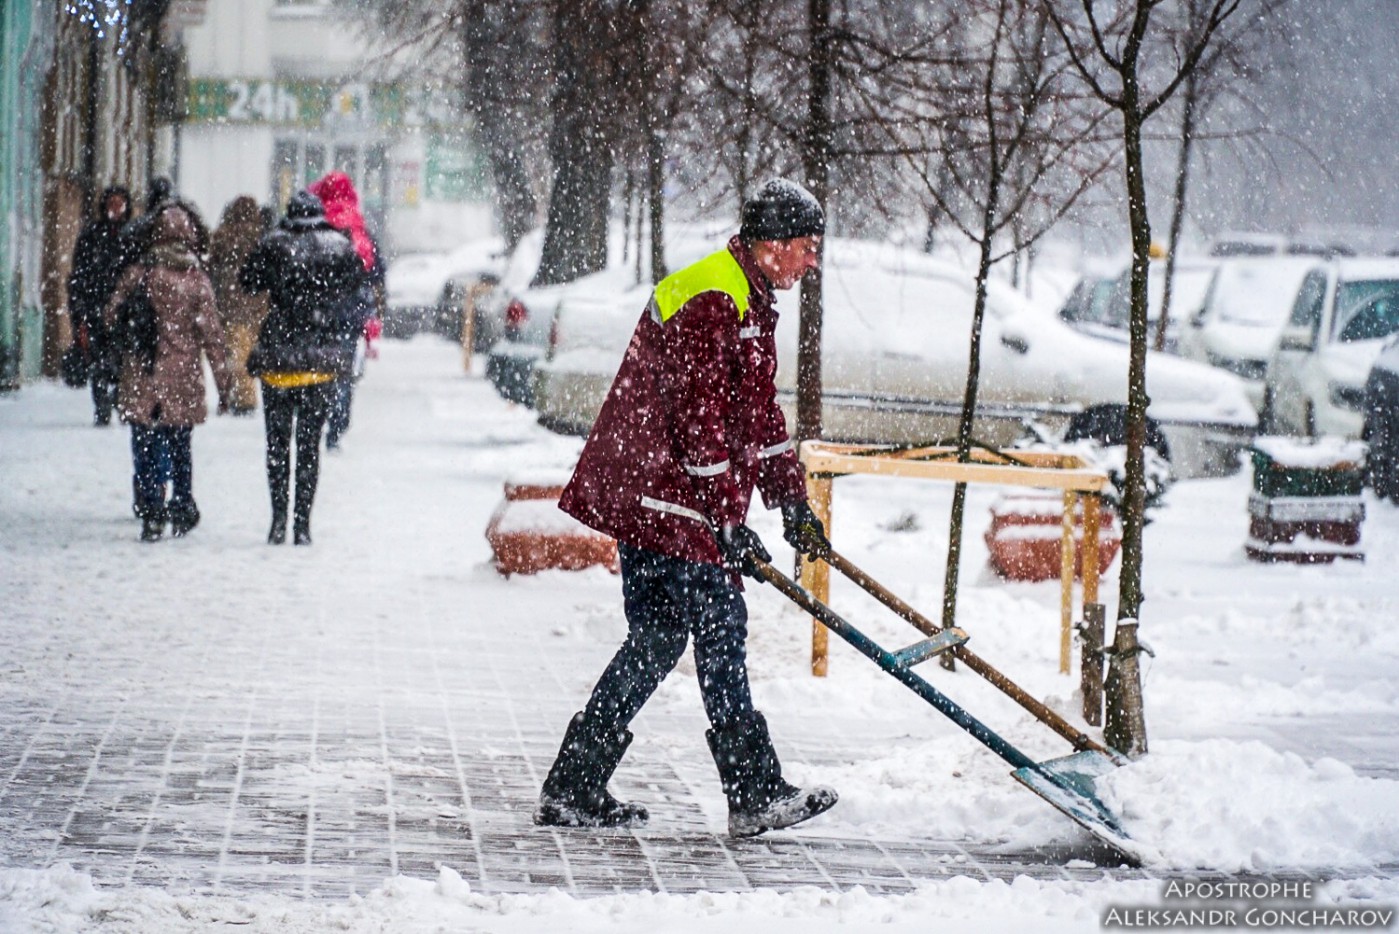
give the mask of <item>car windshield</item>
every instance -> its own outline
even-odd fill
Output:
[[[1259,327],[1278,327],[1287,319],[1295,300],[1304,269],[1287,270],[1275,264],[1260,261],[1221,266],[1209,300],[1209,309],[1223,321],[1239,325]]]
[[[1337,313],[1336,318],[1339,340],[1349,342],[1379,339],[1399,331],[1399,280],[1365,280],[1361,281],[1345,281],[1339,284],[1336,303]]]

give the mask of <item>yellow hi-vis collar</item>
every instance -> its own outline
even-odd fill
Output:
[[[729,296],[737,306],[739,321],[743,321],[749,306],[751,286],[741,266],[729,250],[724,249],[669,275],[656,285],[650,304],[652,316],[662,324],[666,322],[688,302],[699,294],[710,291],[719,291]]]

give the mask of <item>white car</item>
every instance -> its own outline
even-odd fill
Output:
[[[1290,314],[1304,276],[1317,265],[1315,259],[1286,255],[1247,255],[1222,260],[1200,310],[1189,319],[1180,339],[1179,352],[1184,356],[1228,370],[1243,379],[1252,404],[1261,412],[1265,407],[1267,368],[1277,349],[1282,330]]]
[[[447,254],[430,252],[405,254],[396,257],[388,263],[385,278],[386,307],[383,320],[384,336],[392,338],[406,337],[432,327],[446,269]]]
[[[1359,439],[1363,430],[1366,379],[1387,338],[1399,331],[1399,258],[1342,259],[1313,265],[1304,277],[1269,370],[1265,408],[1270,432],[1309,436],[1330,435]]]
[[[434,331],[452,339],[459,338],[464,295],[470,285],[480,281],[494,281],[500,277],[502,245],[499,237],[486,237],[467,242],[448,252],[424,252],[407,254],[397,257],[388,264],[385,278],[386,306],[384,329],[387,337],[409,337],[423,330]]]
[[[534,369],[546,351],[561,303],[572,306],[570,317],[600,315],[613,303],[625,303],[622,294],[637,288],[636,241],[620,225],[614,224],[609,231],[609,257],[613,260],[603,270],[564,284],[534,287],[530,283],[539,265],[542,233],[526,238],[512,257],[499,287],[482,301],[477,326],[490,331],[486,374],[503,398],[533,406]],[[688,265],[715,250],[716,226],[673,223],[666,230],[666,256],[676,266]],[[640,303],[644,305],[650,286],[642,287]]]
[[[1122,342],[1128,341],[1130,324],[1130,265],[1109,276],[1099,272],[1083,276],[1059,310],[1059,317],[1085,333]],[[1168,352],[1177,352],[1185,328],[1182,323],[1200,312],[1221,261],[1211,257],[1187,256],[1179,259],[1175,265],[1170,316],[1167,323],[1164,347]],[[1148,278],[1148,340],[1154,345],[1165,297],[1165,260],[1153,259],[1150,264]]]
[[[826,438],[870,442],[922,442],[948,439],[955,434],[966,378],[975,284],[968,270],[917,252],[888,245],[832,238],[827,240],[823,277],[826,312],[823,327],[823,419]],[[1128,357],[1126,345],[1085,335],[1048,310],[1031,304],[1006,284],[992,281],[983,326],[979,401],[975,435],[980,442],[1007,447],[1023,437],[1031,421],[1052,430],[1065,428],[1076,417],[1099,424],[1122,420],[1127,392]],[[1256,415],[1238,378],[1216,368],[1164,354],[1148,354],[1149,416],[1164,433],[1177,477],[1230,472],[1256,429]],[[609,303],[559,307],[545,360],[536,365],[534,399],[542,423],[559,431],[586,432],[600,408],[649,291],[637,288]],[[778,293],[779,394],[791,420],[794,403],[799,290]]]

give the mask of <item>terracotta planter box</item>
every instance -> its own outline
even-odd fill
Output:
[[[557,507],[566,479],[532,475],[507,479],[504,486],[504,498],[494,512],[487,526],[486,536],[492,547],[495,567],[501,575],[530,574],[549,569],[578,570],[594,566],[604,566],[616,574],[620,571],[615,540],[581,524]]]
[[[1043,581],[1059,579],[1061,574],[1062,498],[1058,494],[1046,496],[1005,496],[991,506],[992,523],[985,535],[991,567],[1004,579],[1016,581]],[[1098,556],[1098,572],[1104,573],[1116,557],[1121,541],[1114,514],[1104,506],[1100,511]],[[1082,580],[1082,504],[1075,513],[1074,574]]]

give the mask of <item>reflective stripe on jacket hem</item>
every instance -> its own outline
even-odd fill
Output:
[[[676,504],[642,495],[639,502],[643,507],[691,519],[708,525],[708,519],[698,511]]]
[[[761,328],[758,326],[750,326],[739,329],[738,333],[739,339],[752,339],[761,336]]]
[[[758,451],[758,459],[765,459],[780,455],[794,449],[794,443],[789,439]]]
[[[693,476],[700,477],[712,477],[723,473],[729,470],[730,466],[730,461],[726,459],[722,461],[714,464],[698,467],[686,465],[684,467],[685,472]]]

